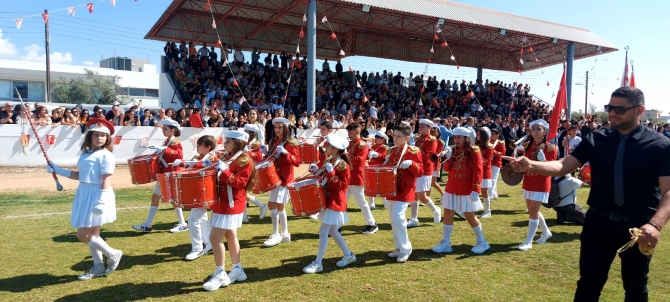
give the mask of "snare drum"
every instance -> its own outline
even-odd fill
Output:
[[[364,174],[364,191],[366,196],[373,197],[395,197],[397,192],[396,178],[397,176],[397,167],[394,165],[379,165],[375,166],[365,167]]]
[[[303,164],[310,164],[319,162],[319,154],[317,146],[312,144],[307,143],[303,143],[298,145],[298,149],[302,163]]]
[[[171,177],[174,185],[174,194],[173,198],[176,205],[186,209],[199,208],[209,208],[213,202],[218,201],[219,193],[217,183],[217,171],[215,167],[204,168],[204,169],[173,172]]]
[[[326,207],[325,200],[325,192],[323,187],[321,184],[322,178],[317,176],[313,176],[300,179],[293,182],[287,186],[292,206],[293,215],[302,216],[316,214]]]
[[[157,180],[157,174],[160,174],[159,155],[157,154],[152,154],[148,155],[140,156],[128,159],[129,169],[131,176],[131,180],[133,184],[145,184],[150,183]]]
[[[590,163],[587,163],[583,165],[579,174],[579,179],[583,181],[585,183],[589,185],[591,185],[591,170]]]
[[[253,193],[258,194],[268,192],[278,187],[281,182],[281,180],[278,175],[274,163],[272,159],[267,160],[256,163],[255,168],[257,172],[257,180],[255,185],[253,189]]]
[[[161,194],[161,202],[172,202],[175,195],[175,189],[174,182],[171,176],[172,176],[173,172],[168,172],[164,173],[157,174],[157,179],[159,186]]]

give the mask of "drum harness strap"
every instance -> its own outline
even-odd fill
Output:
[[[168,163],[164,160],[163,156],[164,152],[161,152],[159,156],[159,159],[163,167],[167,168],[169,166]],[[164,144],[164,146],[168,146],[170,141],[172,140],[172,137],[169,137]]]
[[[229,207],[232,208],[234,207],[234,202],[232,194],[232,188],[228,185],[226,185],[227,195],[228,197]],[[232,164],[238,157],[244,153],[243,150],[241,150],[239,151],[229,159],[227,161]],[[220,177],[221,172],[220,170],[217,175],[217,180],[218,178],[219,175]]]
[[[407,149],[409,144],[407,142],[403,147],[401,154],[398,161],[395,166],[398,167],[402,161],[402,157],[403,157]],[[384,164],[387,164],[390,159],[390,154],[389,157],[385,160]]]

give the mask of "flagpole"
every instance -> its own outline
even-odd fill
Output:
[[[51,101],[51,88],[50,65],[50,46],[49,27],[49,23],[47,20],[45,23],[45,40],[46,62],[46,103],[50,103]],[[46,8],[44,13],[48,15],[48,9],[47,11]]]

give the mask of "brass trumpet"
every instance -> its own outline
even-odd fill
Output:
[[[523,144],[523,143],[528,137],[528,135],[525,135],[520,139],[514,142],[511,142],[510,145],[512,148],[516,148],[519,145]]]

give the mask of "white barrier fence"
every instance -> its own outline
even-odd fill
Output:
[[[24,125],[25,133],[29,135],[28,155],[24,154],[21,138],[22,129],[21,125],[6,125],[0,125],[0,166],[44,166],[46,162],[33,132],[29,125]],[[51,160],[61,166],[75,166],[80,154],[80,148],[85,135],[81,133],[80,127],[62,126],[53,127],[49,126],[36,126],[37,131]],[[143,147],[151,145],[162,145],[165,139],[160,128],[154,127],[132,126],[117,126],[114,137],[115,141],[113,153],[115,155],[117,164],[127,164],[128,158],[149,154],[155,151]],[[195,154],[197,139],[204,135],[212,135],[220,142],[218,138],[223,136],[228,130],[227,128],[208,128],[202,129],[183,127],[179,139],[182,144],[185,159],[191,159]],[[304,137],[311,141],[320,135],[318,129],[312,130],[298,130],[298,137]],[[347,135],[346,130],[339,130],[335,133],[343,136]],[[220,143],[216,149],[223,148]]]

